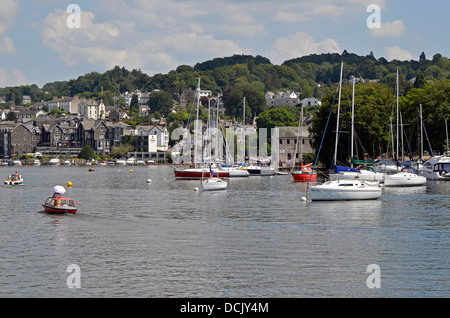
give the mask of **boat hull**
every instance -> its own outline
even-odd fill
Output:
[[[317,174],[313,173],[314,174],[302,172],[292,172],[292,176],[295,182],[303,182],[316,181],[317,177]]]
[[[202,181],[202,187],[203,191],[211,191],[224,190],[227,188],[228,184],[228,182],[222,179],[217,178],[213,178],[211,179]]]
[[[372,185],[368,186],[361,184],[348,185],[344,183],[336,182],[332,181],[321,185],[310,187],[310,193],[312,201],[328,201],[361,200],[375,200],[381,197],[382,189],[378,186]]]
[[[421,176],[411,173],[396,173],[398,174],[386,175],[385,179],[384,184],[387,187],[408,187],[421,186],[425,185],[426,181],[426,177]]]
[[[77,212],[77,208],[65,207],[55,207],[43,204],[42,204],[46,213],[51,214],[74,214]]]
[[[46,213],[51,214],[75,214],[77,211],[75,204],[72,199],[56,197],[50,197],[43,203],[42,204]]]
[[[175,178],[178,180],[199,180],[203,178],[208,178],[213,176],[209,170],[193,169],[188,169],[184,170],[178,170],[180,171],[175,170]],[[214,172],[214,176],[218,177],[219,178],[227,178],[230,176],[229,172],[219,171],[218,172]]]
[[[450,156],[448,153],[442,156],[437,156],[433,157],[426,162],[424,164],[422,168],[422,174],[427,180],[438,181],[450,181]]]
[[[248,167],[247,170],[249,172],[250,176],[271,176],[276,175],[276,170],[272,168],[264,167]]]
[[[358,180],[375,182],[376,181],[380,182],[384,181],[385,176],[384,173],[372,173],[368,172],[364,173],[360,172],[339,172],[341,173],[330,174],[330,179],[333,180]]]
[[[228,172],[230,178],[237,177],[247,177],[250,175],[248,171],[244,168],[234,167],[230,168],[228,167],[224,167],[222,168],[224,172]]]

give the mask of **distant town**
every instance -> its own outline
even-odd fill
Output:
[[[77,158],[82,148],[89,145],[97,157],[104,160],[121,157],[163,163],[170,162],[171,144],[166,120],[163,116],[151,117],[151,122],[134,126],[126,123],[133,96],[136,96],[139,106],[139,116],[144,117],[150,114],[148,103],[151,94],[159,91],[146,92],[136,91],[115,96],[114,101],[122,101],[126,104],[107,106],[102,100],[84,99],[77,96],[71,97],[56,97],[46,102],[31,103],[30,96],[23,96],[22,106],[0,109],[0,156],[4,162],[15,162],[11,159],[19,160],[23,164],[31,164],[37,153],[44,164],[49,162],[52,157],[67,160]],[[291,106],[295,107],[299,105],[318,107],[322,104],[317,98],[305,98],[301,100],[298,93],[291,91],[266,92],[267,107]],[[291,166],[294,156],[298,158],[295,146],[300,133],[298,127],[283,127],[280,131],[280,166]],[[176,113],[176,109],[186,109],[193,92],[187,90],[185,94],[181,94],[179,101],[173,100],[172,113]],[[200,90],[200,100],[210,100],[214,106],[221,103],[219,96],[214,96],[210,90]],[[301,133],[304,138],[304,152],[312,152],[311,143],[307,129],[303,129]],[[235,126],[242,127],[242,122],[234,120],[220,120],[221,127],[228,128]],[[254,121],[245,125],[256,129]]]

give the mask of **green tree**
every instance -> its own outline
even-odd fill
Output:
[[[413,86],[415,88],[424,88],[426,82],[424,74],[422,72],[418,72],[417,75],[416,79]]]
[[[87,160],[90,158],[94,159],[96,157],[94,152],[92,148],[88,145],[85,145],[81,150],[78,155],[78,158]]]
[[[377,83],[378,84],[357,84],[355,90],[355,111],[354,115],[355,127],[355,133],[359,142],[356,152],[361,154],[360,159],[363,159],[362,154],[367,153],[373,158],[386,151],[389,138],[390,120],[393,109],[393,90],[385,85]],[[321,107],[315,111],[310,131],[313,138],[313,146],[318,150],[321,143],[323,141],[319,159],[326,167],[330,167],[334,156],[336,130],[338,98],[335,90],[324,96]],[[338,156],[338,162],[348,163],[350,156],[351,107],[352,101],[348,96],[352,96],[352,90],[351,86],[343,86],[342,92],[339,127]]]
[[[130,115],[134,116],[138,116],[139,114],[140,107],[139,106],[139,100],[137,95],[135,94],[133,94],[130,103],[130,107],[129,111]]]
[[[246,81],[240,81],[232,90],[228,97],[226,99],[224,103],[225,111],[226,115],[233,116],[237,117],[242,119],[243,115],[243,110],[244,96],[245,98],[246,112],[246,116],[245,120],[247,123],[252,120],[253,116],[258,116],[261,112],[265,110],[266,106],[266,100],[263,92],[253,85]],[[225,92],[224,95],[225,98]]]
[[[8,121],[13,121],[17,120],[17,116],[16,112],[12,111],[9,111],[6,117],[7,122]]]
[[[149,98],[148,105],[152,113],[158,112],[162,115],[166,117],[170,112],[173,106],[173,101],[172,96],[170,93],[166,92],[155,92],[151,94]]]
[[[123,145],[117,146],[113,146],[112,145],[110,154],[115,158],[122,158],[126,156],[128,152],[132,151],[133,150],[133,146],[129,144],[125,144]]]
[[[281,127],[298,126],[294,113],[289,111],[285,108],[279,107],[281,108],[275,108],[262,112],[259,116],[256,121],[258,130],[260,128],[268,128],[268,129],[276,127]]]

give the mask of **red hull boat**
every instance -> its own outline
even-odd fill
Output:
[[[316,181],[317,177],[317,173],[310,168],[309,167],[313,164],[303,165],[303,162],[301,165],[301,170],[299,171],[292,172],[292,176],[293,176],[295,182],[307,182],[312,181],[310,182]]]
[[[74,214],[78,211],[73,200],[72,199],[55,197],[50,197],[42,204],[46,213],[53,214],[62,214],[69,213]]]
[[[175,170],[175,178],[179,180],[199,180],[203,178],[209,178],[211,173],[210,172],[208,168],[208,170],[204,169],[187,169],[183,170]],[[229,172],[223,171],[213,171],[213,175],[214,177],[223,178],[228,178],[229,176]]]

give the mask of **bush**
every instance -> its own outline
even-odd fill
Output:
[[[94,159],[95,158],[95,154],[92,148],[88,145],[87,145],[82,148],[83,149],[79,152],[78,157],[78,158],[87,160],[90,158]]]

